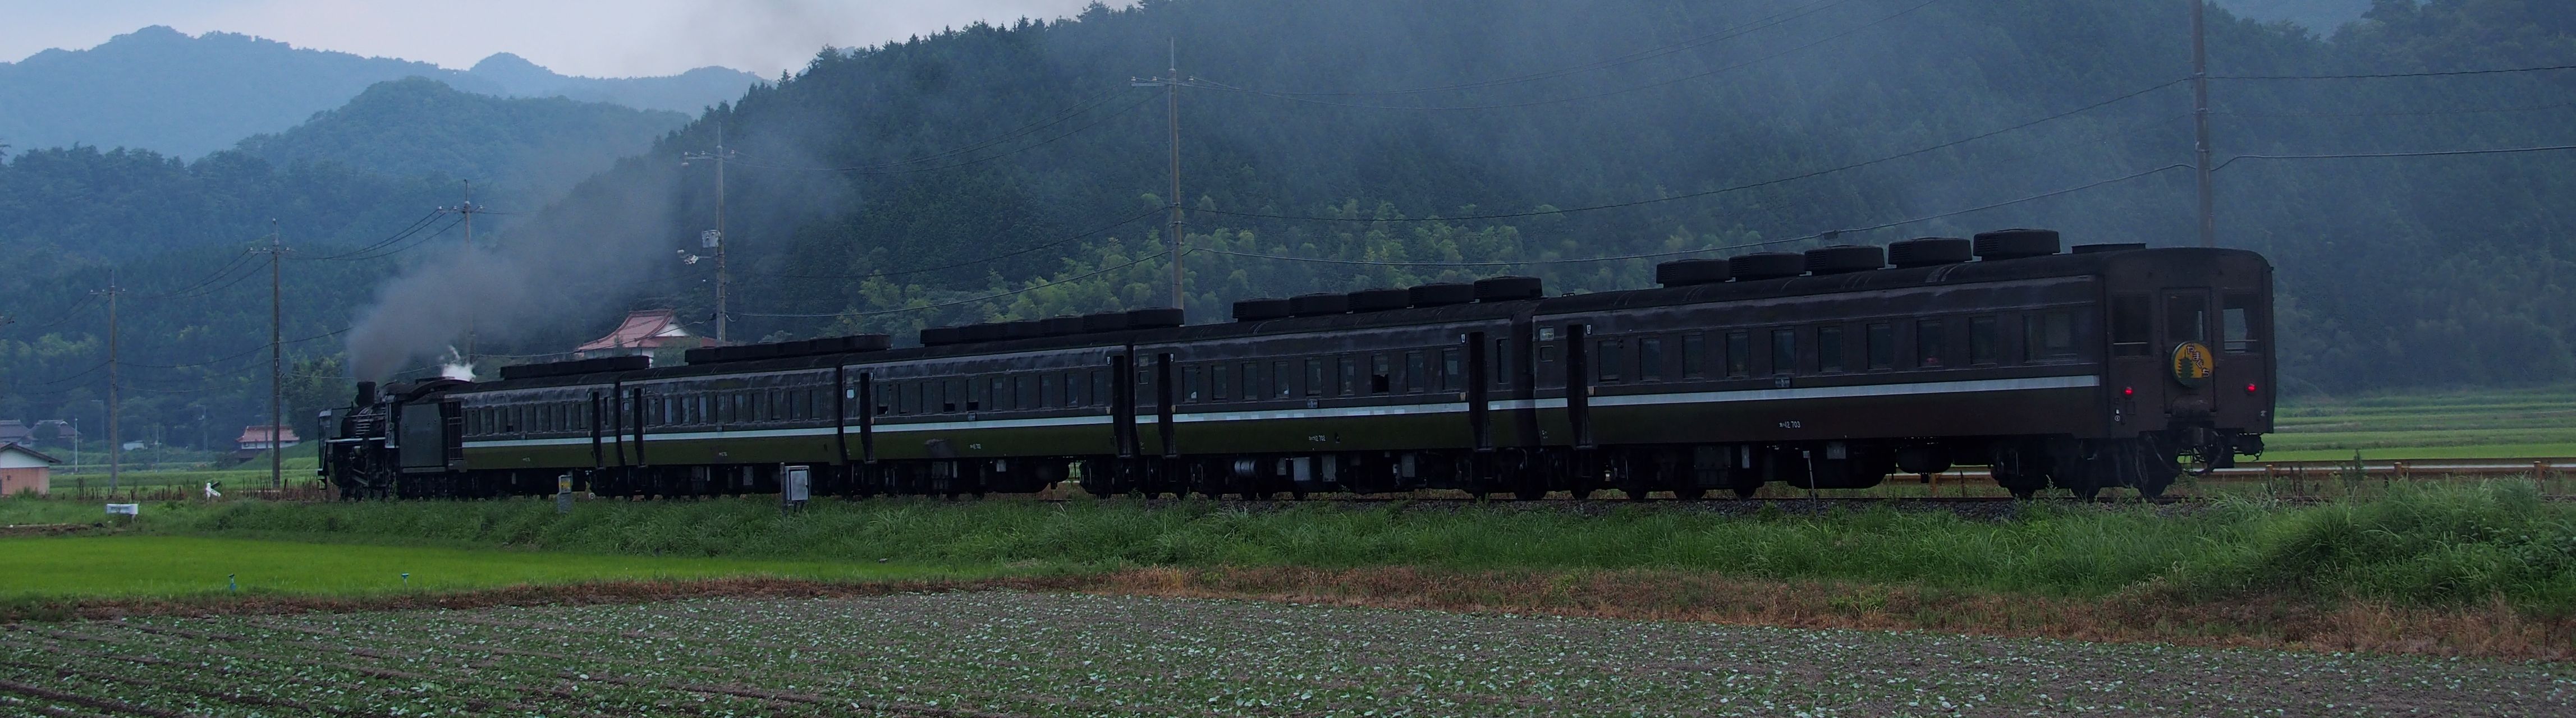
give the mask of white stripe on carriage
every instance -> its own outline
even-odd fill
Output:
[[[1594,407],[1737,402],[2099,387],[2100,378],[2092,375],[2064,376],[1829,387],[1802,387],[1593,397],[1589,404]],[[1174,414],[1175,423],[1262,420],[1335,418],[1467,412],[1465,401],[1433,404]],[[1105,425],[1112,421],[1107,415],[1045,418],[879,424],[874,429],[878,433]],[[830,436],[834,427],[681,433],[647,433],[649,441],[672,441]],[[502,448],[588,444],[587,436],[543,439],[465,441],[468,448]],[[1560,409],[1566,405],[1563,398],[1525,400],[1495,400],[1489,403],[1491,410]],[[1149,425],[1160,421],[1154,414],[1139,414],[1136,423]],[[854,438],[859,432],[854,425],[845,431]],[[603,437],[603,444],[616,439]]]

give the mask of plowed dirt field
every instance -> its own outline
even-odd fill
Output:
[[[0,626],[0,715],[902,715],[1758,715],[1773,716],[2038,715],[2568,715],[2576,712],[2576,667],[2554,664],[2085,643],[2081,642],[1305,606],[1265,603],[988,591],[835,598],[687,600],[644,604],[197,617],[166,616]]]

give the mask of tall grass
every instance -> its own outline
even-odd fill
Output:
[[[174,504],[142,522],[150,531],[358,542],[487,546],[608,554],[856,561],[1073,570],[1131,567],[1296,566],[1326,568],[1393,566],[1479,570],[1677,569],[1753,578],[1884,583],[2081,598],[2154,590],[2182,597],[2273,595],[2319,599],[2364,598],[2410,605],[2462,605],[2501,599],[2549,615],[2576,613],[2576,506],[2542,500],[2523,484],[2499,483],[2408,488],[2382,498],[2315,506],[2280,506],[2245,500],[2205,509],[2034,505],[2003,521],[1880,507],[1812,515],[1726,515],[1677,506],[1624,507],[1593,516],[1529,505],[1312,504],[1265,511],[1203,501],[1148,506],[1118,501],[944,503],[933,501],[819,502],[790,515],[764,499],[673,502],[585,501],[567,516],[538,501],[434,502],[300,505],[239,502],[207,507]]]

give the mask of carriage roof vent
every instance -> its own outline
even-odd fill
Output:
[[[2002,260],[2054,255],[2060,250],[2060,233],[2052,230],[2017,228],[1978,233],[1973,237],[1974,253],[1980,258],[1986,260]]]
[[[2146,243],[2100,243],[2074,246],[2071,251],[2075,254],[2087,254],[2138,250],[2147,249]]]
[[[1410,302],[1409,292],[1402,289],[1379,288],[1351,292],[1346,295],[1351,313],[1384,311],[1405,308]]]
[[[1473,291],[1477,302],[1490,302],[1537,299],[1544,295],[1542,281],[1535,277],[1506,275],[1480,279],[1473,283]]]
[[[1415,286],[1407,289],[1409,304],[1416,307],[1429,307],[1471,303],[1475,298],[1473,285],[1461,283],[1431,283]]]
[[[1155,307],[1131,310],[1126,313],[1128,320],[1128,328],[1141,329],[1173,328],[1183,326],[1185,319],[1185,312],[1182,308],[1172,307]]]
[[[1238,301],[1232,305],[1232,316],[1235,321],[1258,321],[1282,318],[1292,315],[1290,300],[1278,298],[1258,298]]]
[[[1969,262],[1974,258],[1973,245],[1970,239],[1950,237],[1925,237],[1893,242],[1887,247],[1886,256],[1890,264],[1902,268],[1925,267]]]
[[[1728,260],[1707,258],[1670,261],[1656,264],[1655,281],[1666,288],[1725,282],[1732,276]]]
[[[1739,255],[1728,259],[1731,274],[1738,281],[1754,281],[1798,276],[1805,271],[1805,256],[1797,253],[1777,252]]]
[[[1884,249],[1874,245],[1838,245],[1806,250],[1802,253],[1804,258],[1803,267],[1809,273],[1820,276],[1882,269],[1886,264]]]
[[[1313,293],[1293,297],[1288,300],[1291,314],[1298,317],[1324,316],[1345,313],[1350,310],[1346,295],[1335,293]]]

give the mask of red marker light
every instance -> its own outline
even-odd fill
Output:
[[[2134,387],[2124,387],[2123,392],[2123,397],[2133,397],[2135,393]]]
[[[2249,395],[2257,393],[2258,389],[2257,385],[2253,383],[2249,383],[2244,388],[2245,393]]]

